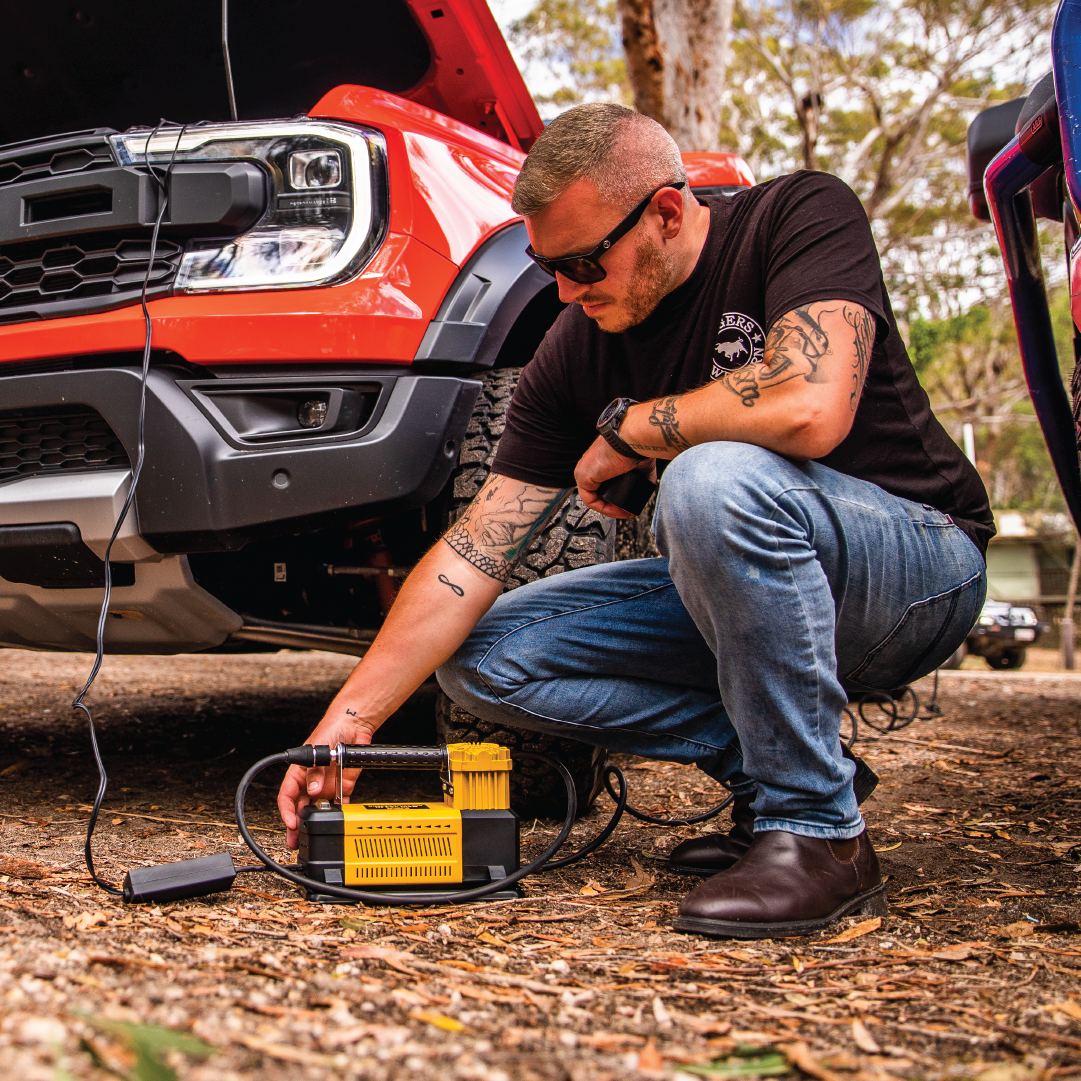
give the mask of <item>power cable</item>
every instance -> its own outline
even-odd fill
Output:
[[[84,713],[88,723],[92,749],[99,777],[99,784],[88,822],[83,856],[91,878],[101,888],[114,896],[123,896],[123,892],[100,878],[95,871],[92,850],[92,837],[107,788],[108,781],[98,742],[95,724],[90,710],[84,700],[100,671],[104,654],[104,632],[112,590],[111,551],[133,503],[145,456],[145,416],[147,385],[152,342],[152,324],[147,305],[147,293],[155,262],[159,231],[168,203],[168,182],[186,125],[181,126],[163,181],[157,174],[150,162],[149,144],[167,121],[161,120],[148,135],[144,152],[145,165],[159,190],[159,207],[152,231],[149,255],[141,293],[141,303],[145,327],[138,420],[138,444],[136,460],[128,492],[107,546],[104,561],[105,587],[97,624],[95,661],[87,680],[70,707]]]
[[[221,39],[230,112],[231,119],[236,122],[238,118],[231,63],[228,36],[228,0],[222,0],[221,9]]]

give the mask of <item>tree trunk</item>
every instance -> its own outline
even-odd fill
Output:
[[[628,71],[637,110],[663,124],[683,152],[718,150],[728,41],[732,20],[733,0],[618,0]]]

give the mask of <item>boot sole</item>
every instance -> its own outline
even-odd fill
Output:
[[[693,917],[676,917],[672,925],[675,930],[717,937],[744,939],[759,939],[779,937],[792,937],[809,935],[825,928],[845,917],[853,915],[884,916],[888,914],[888,901],[884,882],[872,889],[849,899],[827,916],[809,920],[785,921],[766,923],[757,923]]]

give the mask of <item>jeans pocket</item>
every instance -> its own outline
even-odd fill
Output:
[[[983,602],[986,590],[985,574],[982,570],[962,584],[942,593],[911,604],[887,636],[871,649],[860,664],[843,681],[872,690],[892,690],[930,673],[942,664],[962,642],[975,622]]]

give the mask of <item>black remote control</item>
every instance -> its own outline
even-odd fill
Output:
[[[609,479],[598,488],[598,495],[607,502],[636,516],[645,508],[657,486],[646,474],[638,470]]]

